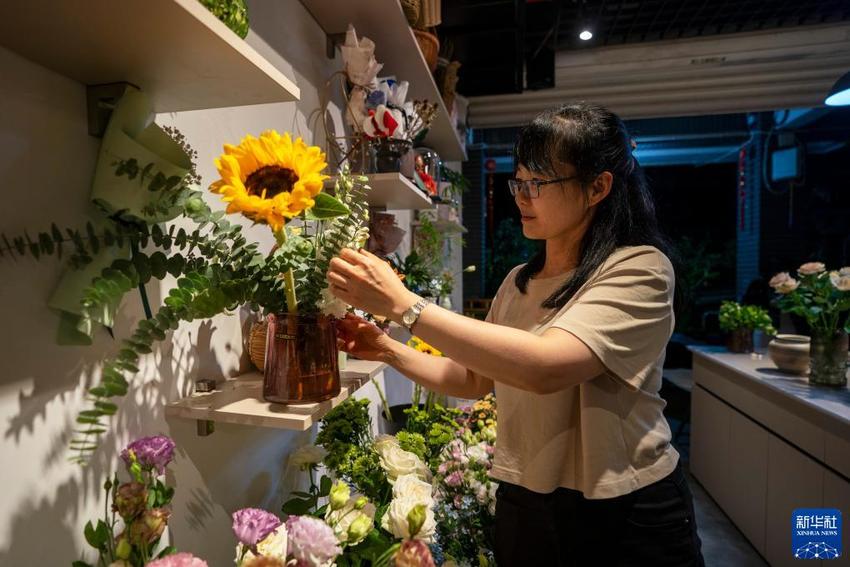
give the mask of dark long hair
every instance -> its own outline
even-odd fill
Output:
[[[580,244],[579,263],[571,277],[542,303],[542,307],[553,309],[563,307],[608,257],[620,246],[652,245],[670,257],[672,253],[671,247],[658,228],[654,204],[641,167],[633,156],[631,139],[621,118],[602,106],[584,103],[562,105],[542,113],[520,131],[514,152],[515,165],[524,167],[533,173],[556,177],[563,174],[557,170],[559,165],[570,164],[575,168],[577,177],[586,191],[599,174],[608,171],[613,177],[611,192],[596,207],[595,214]],[[545,254],[544,248],[517,272],[515,284],[522,293],[526,292],[529,280],[544,268]]]

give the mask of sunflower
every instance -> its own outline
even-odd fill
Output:
[[[406,343],[416,350],[424,353],[439,357],[443,356],[442,352],[430,345],[418,337],[414,336]]]
[[[237,147],[226,143],[223,154],[214,161],[221,178],[210,186],[211,191],[223,196],[222,200],[228,203],[227,213],[240,213],[256,222],[267,224],[277,233],[289,219],[314,206],[314,197],[320,193],[328,176],[321,173],[327,166],[325,154],[316,146],[309,146],[299,137],[293,142],[288,132],[282,136],[272,129],[262,133],[258,139],[248,134]]]

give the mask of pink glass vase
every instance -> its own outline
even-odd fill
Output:
[[[337,396],[340,392],[340,382],[336,336],[336,320],[328,316],[312,314],[307,315],[282,313],[268,317],[263,393],[264,399],[269,402],[289,404],[320,402]]]

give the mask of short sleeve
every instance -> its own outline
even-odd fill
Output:
[[[640,389],[662,356],[674,328],[673,299],[675,277],[672,266],[666,256],[653,247],[636,247],[630,253],[615,252],[619,257],[606,263],[603,268],[556,317],[551,326],[565,330],[576,336],[592,350],[612,375],[634,390]]]
[[[498,323],[498,316],[502,304],[510,286],[515,286],[515,280],[517,272],[526,264],[522,264],[512,269],[504,279],[491,303],[490,307],[484,321],[491,323]]]

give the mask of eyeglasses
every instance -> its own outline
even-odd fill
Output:
[[[541,186],[555,183],[559,183],[575,179],[578,176],[570,176],[551,180],[543,180],[533,179],[529,180],[509,179],[508,185],[511,195],[515,197],[518,193],[522,193],[527,198],[533,199],[539,197],[540,189]]]

